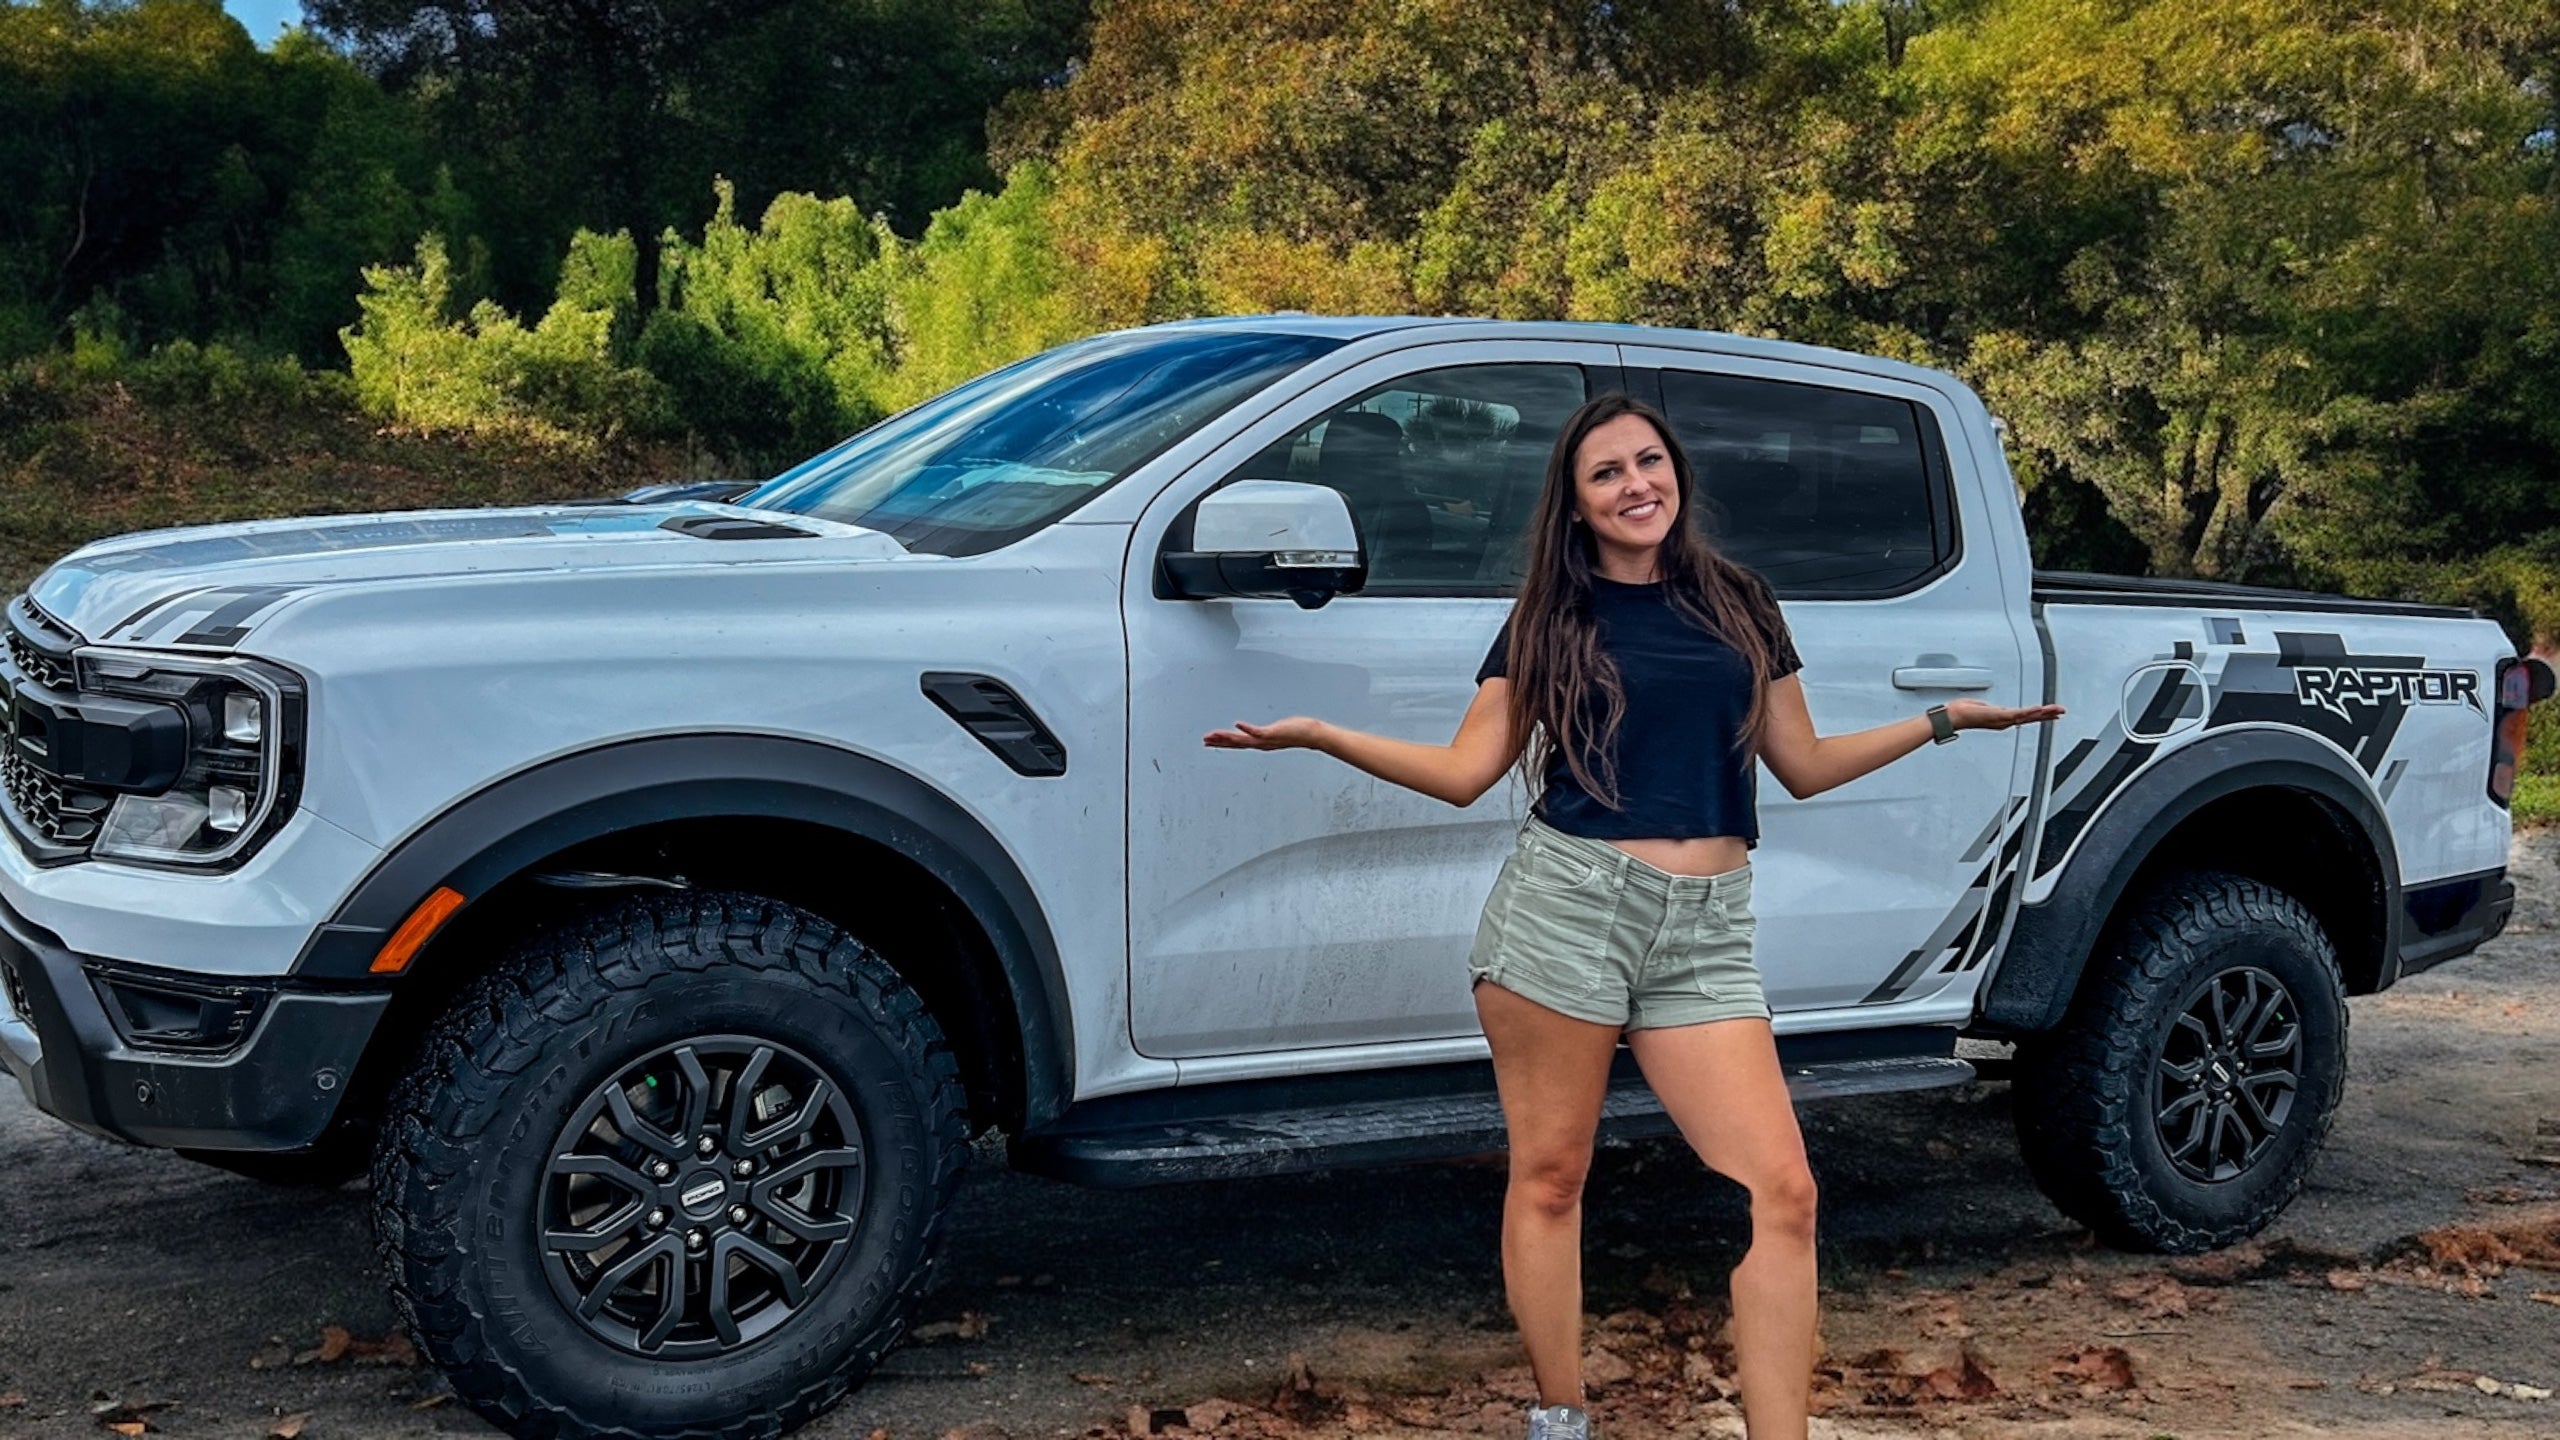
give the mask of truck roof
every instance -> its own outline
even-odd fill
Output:
[[[1329,336],[1350,341],[1398,333],[1413,339],[1534,339],[1674,348],[1842,370],[1942,386],[1948,381],[1945,372],[1877,356],[1801,343],[1715,331],[1608,322],[1521,320],[1460,316],[1323,316],[1294,312],[1195,318],[1142,327],[1150,332],[1233,330]]]

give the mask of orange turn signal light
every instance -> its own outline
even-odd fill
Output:
[[[370,973],[398,975],[405,971],[417,952],[465,902],[465,896],[449,887],[440,886],[416,907],[386,942],[369,965]]]

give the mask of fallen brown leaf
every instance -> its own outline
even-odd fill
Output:
[[[350,1332],[342,1326],[330,1325],[325,1327],[315,1357],[319,1363],[328,1364],[335,1363],[348,1355],[353,1345],[353,1338]]]
[[[312,1416],[310,1412],[298,1412],[278,1420],[267,1433],[270,1440],[298,1440]]]
[[[0,1409],[13,1409],[25,1406],[28,1398],[24,1392],[13,1390],[0,1394]]]
[[[2129,1353],[2119,1346],[2089,1346],[2058,1358],[2051,1368],[2056,1377],[2078,1384],[2084,1393],[2132,1390],[2136,1384]]]
[[[2423,1232],[2416,1237],[2416,1243],[2426,1259],[2439,1268],[2459,1270],[2468,1273],[2494,1275],[2521,1260],[2519,1254],[2497,1233],[2480,1227],[2455,1225]]]
[[[2331,1289],[2346,1292],[2358,1292],[2366,1290],[2370,1283],[2369,1277],[2361,1273],[2342,1269],[2332,1269],[2327,1276],[2327,1284]]]
[[[139,1436],[149,1432],[150,1428],[146,1422],[139,1420],[111,1422],[105,1426],[111,1431],[125,1436]]]
[[[2135,1278],[2112,1286],[2108,1294],[2118,1302],[2139,1308],[2145,1319],[2186,1318],[2191,1309],[2189,1290],[2178,1279],[2167,1275],[2154,1275]]]
[[[412,1341],[402,1332],[394,1330],[379,1341],[356,1341],[349,1348],[355,1363],[360,1365],[410,1367],[418,1365],[421,1358]]]
[[[2528,1298],[2533,1301],[2560,1306],[2560,1293],[2536,1291],[2529,1294]]]
[[[1093,1372],[1074,1372],[1070,1378],[1076,1383],[1092,1386],[1106,1386],[1118,1384],[1115,1377],[1108,1374]]]
[[[994,1317],[975,1311],[965,1311],[955,1320],[932,1322],[915,1327],[910,1333],[912,1340],[927,1341],[953,1338],[973,1341],[985,1338],[994,1322]]]
[[[1955,1363],[1930,1372],[1922,1378],[1921,1385],[1927,1393],[1939,1399],[1968,1401],[1988,1399],[2001,1392],[1995,1378],[1982,1366],[1975,1351],[1969,1346],[1962,1347]]]

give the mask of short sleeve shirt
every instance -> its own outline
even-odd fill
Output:
[[[1618,809],[1603,804],[1575,779],[1561,752],[1550,756],[1536,808],[1540,820],[1566,833],[1599,839],[1682,838],[1734,835],[1756,845],[1756,768],[1735,745],[1748,717],[1752,690],[1746,660],[1722,636],[1693,624],[1667,601],[1662,584],[1626,585],[1594,576],[1594,608],[1601,647],[1617,665],[1626,706],[1615,744]],[[1801,661],[1782,622],[1768,638],[1771,682],[1800,670]],[[1506,674],[1511,625],[1506,619],[1477,675],[1478,682]],[[1596,703],[1579,728],[1586,737],[1596,732],[1600,721]]]

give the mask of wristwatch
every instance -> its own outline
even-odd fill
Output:
[[[1957,737],[1957,732],[1946,704],[1930,706],[1925,713],[1932,730],[1932,743],[1941,745],[1953,742]]]

